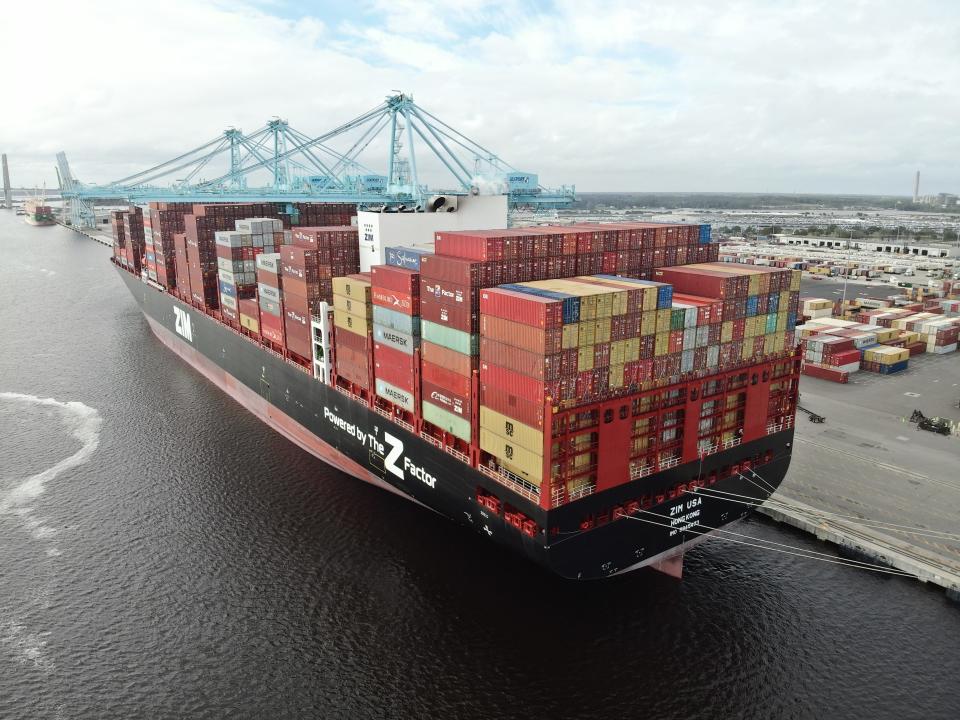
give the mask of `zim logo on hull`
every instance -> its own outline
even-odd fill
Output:
[[[175,320],[175,331],[182,337],[192,343],[192,332],[190,315],[184,310],[174,306]]]

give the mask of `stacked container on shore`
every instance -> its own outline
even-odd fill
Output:
[[[408,412],[418,413],[417,400],[418,369],[420,341],[420,275],[416,270],[390,265],[376,265],[371,268],[371,292],[374,351],[375,390],[377,395]]]
[[[333,302],[335,350],[336,376],[368,393],[374,389],[373,334],[371,291],[371,273],[358,273],[333,279]]]

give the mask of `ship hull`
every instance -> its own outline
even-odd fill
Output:
[[[40,219],[33,217],[27,214],[24,218],[26,223],[36,226],[51,226],[55,224],[55,221],[51,219]]]
[[[716,492],[730,493],[763,503],[782,481],[789,465],[793,439],[792,428],[622,485],[548,510],[368,407],[362,402],[314,379],[304,370],[197,309],[118,267],[117,271],[140,306],[154,334],[166,346],[256,416],[306,451],[348,474],[423,505],[566,578],[589,579],[605,577],[651,565],[677,575],[677,558],[704,538],[704,532],[746,517],[754,508],[739,500],[721,498]],[[706,491],[685,493],[625,517],[620,509],[640,495],[654,495],[752,457],[768,455],[774,459],[756,468],[761,478],[734,475],[720,479]],[[536,534],[526,534],[477,501],[478,490],[496,499],[536,522]],[[580,527],[585,518],[611,518],[585,531]]]

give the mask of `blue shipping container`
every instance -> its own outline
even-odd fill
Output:
[[[787,331],[793,331],[796,327],[796,312],[789,312],[787,318],[787,328],[786,326]]]
[[[880,374],[893,374],[907,369],[908,365],[908,360],[903,360],[903,361],[890,365],[880,365]]]
[[[230,297],[236,298],[236,288],[234,285],[227,283],[222,280],[219,280],[219,289],[221,294]]]
[[[420,249],[401,247],[385,247],[385,264],[416,271],[420,271],[420,265],[422,257],[426,255],[433,255],[432,251]]]
[[[746,303],[746,316],[750,317],[758,315],[758,296],[752,295],[748,297]]]
[[[779,294],[774,293],[769,295],[768,300],[768,313],[777,313],[779,306]]]
[[[700,225],[699,240],[699,244],[709,244],[711,240],[711,225],[707,224]]]

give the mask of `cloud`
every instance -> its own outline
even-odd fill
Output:
[[[936,1],[827,3],[744,0],[736,3],[561,0],[555,3],[481,0],[467,4],[409,0],[309,6],[269,2],[234,4],[204,0],[141,4],[104,0],[87,9],[56,0],[45,5],[43,49],[26,33],[10,33],[6,57],[18,58],[22,66],[9,74],[0,126],[0,144],[10,154],[14,184],[53,183],[53,154],[65,148],[78,177],[94,182],[120,177],[174,156],[235,125],[251,131],[276,114],[313,136],[369,109],[397,88],[413,93],[420,104],[521,169],[538,173],[547,185],[576,183],[580,190],[697,190],[910,193],[913,171],[920,167],[928,191],[956,190],[960,144],[954,120],[960,110],[960,8]],[[20,4],[6,14],[11,27],[23,27],[35,11]],[[441,185],[440,165],[418,155],[421,174]],[[370,145],[368,164],[383,168],[386,144]]]

